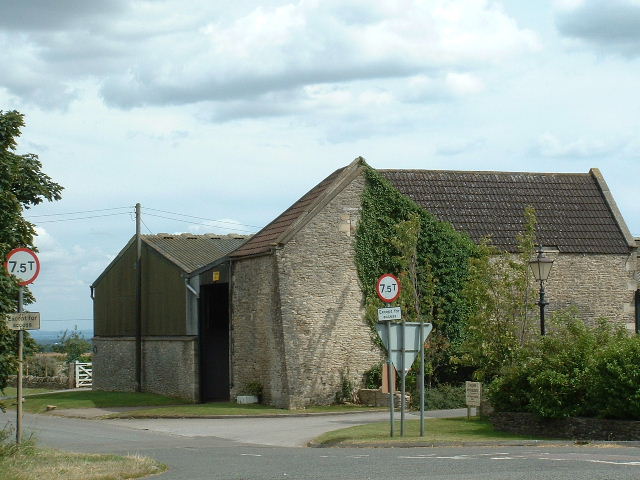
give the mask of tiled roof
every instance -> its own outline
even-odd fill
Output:
[[[231,257],[241,257],[261,254],[269,252],[278,242],[282,235],[285,234],[294,223],[311,209],[315,203],[326,191],[347,167],[344,167],[334,172],[313,188],[280,215],[256,234],[240,248],[231,254]]]
[[[234,234],[224,235],[206,234],[202,235],[188,234],[158,234],[156,235],[142,235],[142,241],[147,244],[170,261],[174,263],[187,273],[191,273],[199,268],[212,263],[226,256],[231,252],[241,246],[249,237],[245,235],[238,235]]]
[[[592,174],[525,173],[493,172],[409,170],[379,170],[398,190],[432,213],[441,220],[449,222],[457,229],[468,233],[475,242],[489,235],[494,246],[509,251],[514,251],[517,244],[516,236],[524,230],[524,208],[530,205],[535,208],[538,221],[538,243],[550,247],[556,247],[563,253],[629,253],[629,246],[612,210],[612,206],[607,203],[596,179]]]

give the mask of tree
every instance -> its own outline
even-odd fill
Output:
[[[56,342],[52,348],[53,352],[66,354],[66,359],[64,360],[68,363],[76,361],[80,359],[82,355],[91,351],[92,345],[89,341],[85,339],[83,334],[78,329],[76,325],[74,330],[70,332],[67,330],[61,333]]]
[[[534,252],[537,219],[533,208],[527,207],[524,212],[525,230],[518,237],[518,254],[499,252],[486,241],[480,245],[481,255],[470,260],[470,280],[467,284],[465,294],[472,306],[472,312],[467,321],[465,338],[462,344],[461,363],[475,367],[474,375],[478,380],[488,382],[497,376],[503,367],[513,362],[520,350],[532,336],[531,314],[532,300],[529,294],[530,286],[530,277],[528,264]]]
[[[24,124],[24,116],[16,111],[4,112],[0,109],[0,257],[2,266],[9,251],[15,248],[24,247],[35,249],[34,243],[35,231],[34,225],[23,217],[24,210],[42,202],[59,200],[63,188],[41,171],[42,164],[34,154],[16,154],[17,139]],[[8,330],[4,321],[0,321],[0,391],[6,387],[8,376],[16,371],[16,333]],[[17,281],[3,267],[0,276],[0,320],[4,320],[6,313],[15,312],[17,307],[18,289]],[[34,302],[33,296],[25,288],[25,304]]]

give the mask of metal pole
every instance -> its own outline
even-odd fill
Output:
[[[394,385],[393,370],[392,355],[391,332],[391,321],[387,321],[387,335],[388,355],[387,366],[389,394],[390,422],[390,437],[394,437],[394,389],[395,391]]]
[[[406,382],[405,355],[406,346],[405,343],[405,323],[403,320],[401,329],[402,333],[401,356],[401,426],[401,430],[400,435],[404,437],[405,429],[405,404]]]
[[[546,332],[545,331],[545,307],[548,303],[545,300],[545,292],[543,282],[544,281],[540,281],[540,297],[539,301],[540,313],[540,327],[541,335],[544,336]]]
[[[16,436],[16,444],[20,444],[22,437],[22,428],[23,406],[22,402],[23,392],[22,384],[23,380],[23,330],[18,330],[18,367],[17,390],[16,398],[17,402]],[[23,304],[24,290],[23,286],[19,286],[18,307],[18,313],[23,312]]]
[[[142,392],[142,318],[141,293],[142,285],[141,262],[141,207],[140,203],[136,203],[135,209],[136,221],[136,307],[135,318],[136,322],[135,329],[136,336],[135,341],[135,374],[136,392]]]
[[[420,337],[420,380],[419,384],[420,388],[420,435],[421,437],[425,435],[425,422],[424,415],[425,411],[424,407],[425,399],[424,371],[425,367],[424,350],[424,345],[423,341],[424,335],[424,323],[421,317],[420,324],[420,329],[419,333]]]

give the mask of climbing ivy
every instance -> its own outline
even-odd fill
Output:
[[[363,192],[361,216],[356,235],[355,251],[358,274],[365,298],[368,322],[374,328],[377,321],[377,309],[383,306],[375,290],[376,281],[383,273],[391,273],[407,279],[412,276],[402,245],[412,244],[407,232],[417,228],[417,238],[415,242],[415,278],[410,288],[415,288],[417,300],[416,308],[409,308],[411,320],[416,320],[415,315],[421,314],[424,319],[435,324],[432,342],[448,349],[456,349],[463,340],[466,319],[471,311],[463,293],[469,274],[469,259],[479,254],[478,248],[466,234],[457,231],[448,223],[440,221],[432,214],[401,193],[379,173],[365,165],[364,174],[366,184]],[[401,303],[408,305],[413,301],[401,299]],[[435,355],[447,359],[449,355]]]

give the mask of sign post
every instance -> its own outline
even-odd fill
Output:
[[[22,387],[23,373],[23,356],[24,330],[28,328],[39,328],[39,314],[37,314],[37,327],[35,327],[35,316],[29,322],[29,316],[23,315],[24,293],[24,286],[33,283],[39,274],[40,270],[40,262],[35,252],[27,248],[18,248],[9,252],[5,264],[5,268],[9,274],[13,275],[18,278],[19,289],[17,315],[14,315],[9,321],[9,328],[18,331],[18,366],[17,393],[16,444],[20,444],[22,437],[22,427],[23,407],[22,403],[23,391]]]
[[[395,389],[391,387],[395,384],[391,345],[391,319],[401,319],[400,307],[395,308],[378,309],[379,321],[383,321],[387,324],[386,331],[386,342],[383,341],[387,347],[388,352],[387,365],[389,392],[390,430],[390,437],[394,437],[394,403]],[[380,299],[387,304],[394,302],[400,296],[400,284],[398,279],[393,275],[389,273],[381,276],[378,280],[376,286],[376,291]]]

